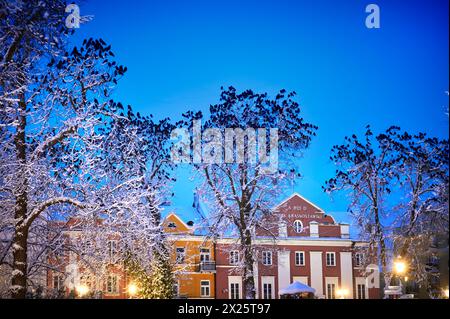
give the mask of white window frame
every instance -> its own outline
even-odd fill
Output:
[[[357,299],[366,299],[366,287],[365,283],[357,283],[356,285]]]
[[[228,279],[228,283],[229,299],[242,299],[242,277],[238,276],[229,276]],[[232,288],[233,286],[237,285],[237,290],[235,291],[236,293],[237,298],[231,298],[233,297],[232,292],[233,292]]]
[[[325,293],[326,299],[337,299],[337,291],[339,288],[339,281],[338,277],[326,277],[325,280],[325,289],[326,289]],[[329,289],[331,285],[332,288],[332,285],[334,289],[331,295]]]
[[[295,251],[294,258],[296,267],[297,266],[305,266],[306,262],[305,260],[305,256],[306,256],[304,251]],[[302,256],[301,260],[300,258],[298,259],[299,263],[297,263],[297,255],[302,255]]]
[[[303,224],[301,220],[295,220],[293,223],[293,228],[295,233],[299,234],[303,232],[304,229]],[[300,224],[300,229],[299,227]]]
[[[364,254],[365,253],[358,252],[356,253],[355,254],[355,267],[361,267],[363,266]]]
[[[261,279],[261,298],[264,299],[275,299],[275,277],[273,276],[262,276]],[[270,292],[270,295],[267,295],[266,292],[268,293]],[[270,291],[269,290],[270,287]]]
[[[200,250],[200,262],[205,261],[210,261],[211,259],[211,252],[210,248],[201,247]],[[207,256],[207,259],[205,259],[205,256]]]
[[[362,277],[356,277],[355,279],[356,293],[356,297],[354,297],[358,299],[360,298],[359,291],[359,287],[357,286],[361,285],[364,286],[364,293],[365,299],[369,299],[369,292],[367,284],[367,282],[366,278]]]
[[[335,283],[327,283],[326,288],[326,295],[327,299],[336,299],[336,288],[337,288]]]
[[[273,288],[271,283],[263,283],[263,299],[273,299],[272,296]]]
[[[52,281],[53,289],[60,291],[58,290],[63,290],[65,286],[64,280],[64,276],[62,274],[58,273],[57,274],[53,274],[53,283]],[[57,285],[55,288],[55,280],[57,280]]]
[[[273,256],[272,251],[263,251],[262,254],[262,264],[266,266],[271,266],[273,263]],[[268,262],[269,261],[271,262]]]
[[[233,250],[229,252],[229,264],[232,265],[237,265],[239,263],[240,259],[239,251],[237,250]]]
[[[336,266],[336,253],[334,252],[326,252],[326,266],[328,267],[332,267]],[[328,256],[330,255],[334,257],[332,259],[333,263],[329,263],[329,259]],[[331,259],[330,260],[331,262]]]
[[[201,280],[200,283],[200,296],[203,297],[210,297],[211,295],[211,287],[210,280]],[[207,293],[205,293],[204,289],[207,290]],[[207,285],[204,285],[204,283],[207,283]]]

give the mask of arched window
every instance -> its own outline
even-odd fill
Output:
[[[299,220],[295,220],[293,224],[294,230],[297,233],[301,233],[303,230],[303,225],[301,221]]]

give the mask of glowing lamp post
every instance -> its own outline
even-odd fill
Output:
[[[127,290],[130,297],[131,298],[135,297],[138,293],[138,289],[139,290],[136,284],[134,283],[130,283],[128,286]]]
[[[394,262],[394,271],[397,275],[402,276],[405,272],[406,274],[407,266],[405,262],[401,260],[398,260]]]
[[[87,295],[89,292],[89,287],[85,285],[81,285],[77,287],[76,286],[76,291],[79,297],[82,298],[82,297]]]
[[[408,267],[406,262],[399,257],[394,262],[394,266],[393,268],[394,274],[398,276],[399,280],[399,285],[403,295],[403,287],[401,278],[404,276],[407,271]],[[409,278],[405,276],[405,283],[408,279]]]
[[[341,288],[342,289],[338,289],[336,292],[339,297],[339,299],[344,299],[348,296],[349,292],[347,289]]]

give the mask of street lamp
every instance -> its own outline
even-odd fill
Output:
[[[137,295],[138,291],[138,288],[136,284],[134,283],[130,283],[128,286],[128,294],[129,294],[131,298]]]
[[[394,270],[397,275],[401,275],[405,273],[407,270],[407,264],[403,261],[400,259],[399,259],[394,262]]]
[[[401,281],[402,275],[404,275],[407,271],[407,267],[408,269],[407,263],[400,257],[398,257],[394,262],[394,266],[393,268],[394,274],[398,276],[400,289],[401,289],[403,295],[403,290],[402,279]],[[405,282],[408,280],[408,277],[404,276]]]
[[[88,294],[89,290],[89,287],[85,285],[80,285],[76,287],[76,291],[79,297],[82,297]]]
[[[341,288],[342,289],[338,289],[336,292],[339,297],[339,299],[345,299],[348,294],[349,293],[347,289]]]

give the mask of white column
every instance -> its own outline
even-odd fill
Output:
[[[279,251],[278,254],[278,286],[279,290],[286,288],[291,283],[290,280],[290,252],[288,251]]]
[[[340,252],[340,258],[341,280],[341,289],[345,289],[349,292],[347,298],[353,298],[353,278],[352,257],[352,253],[350,252]]]
[[[254,275],[255,293],[255,298],[260,300],[261,296],[259,296],[259,285],[258,268],[258,262],[253,263]]]
[[[322,252],[310,252],[310,261],[311,283],[311,287],[315,289],[316,291],[316,296],[321,297],[323,297],[323,282],[322,261]]]

